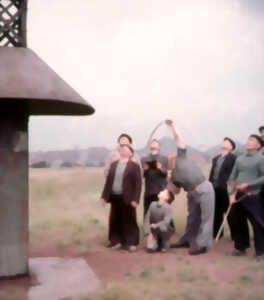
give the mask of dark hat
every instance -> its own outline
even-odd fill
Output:
[[[235,150],[236,146],[235,142],[230,138],[226,137],[225,136],[224,141],[226,140],[229,141],[232,146],[233,150]]]
[[[262,148],[264,145],[264,144],[260,136],[255,134],[251,134],[250,137],[252,137],[256,139]]]
[[[118,143],[122,137],[124,137],[128,139],[131,144],[133,143],[131,142],[133,142],[131,137],[127,134],[126,133],[122,133],[118,138]]]

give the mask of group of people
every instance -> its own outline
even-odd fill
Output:
[[[251,223],[254,234],[254,241],[257,259],[264,259],[264,168],[264,126],[259,128],[260,135],[252,134],[247,140],[245,153],[238,155],[233,154],[236,146],[234,141],[228,137],[224,138],[221,147],[221,153],[213,159],[208,181],[202,171],[195,162],[188,157],[185,143],[180,132],[171,120],[165,120],[166,124],[171,130],[177,148],[176,155],[161,156],[161,146],[158,140],[151,140],[149,147],[149,154],[141,158],[132,148],[132,138],[126,134],[121,134],[118,139],[118,149],[110,153],[105,163],[105,182],[101,198],[102,204],[111,203],[109,222],[108,247],[115,249],[126,248],[131,252],[136,251],[139,241],[139,228],[137,222],[136,209],[139,203],[142,187],[142,183],[144,178],[144,212],[143,227],[146,238],[146,248],[148,252],[160,251],[165,252],[170,248],[189,248],[189,255],[205,254],[212,244],[214,238],[221,238],[223,234],[222,226],[224,214],[227,213],[231,239],[234,243],[234,248],[229,254],[233,256],[246,255],[246,251],[250,246],[249,230],[247,219]],[[188,212],[185,232],[178,242],[169,245],[169,241],[175,231],[171,204],[181,189],[187,192],[187,206]]]

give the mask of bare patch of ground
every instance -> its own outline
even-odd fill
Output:
[[[121,284],[128,289],[137,289],[138,299],[174,299],[180,295],[180,299],[238,299],[257,300],[261,299],[264,281],[264,262],[256,262],[254,255],[253,250],[249,250],[247,257],[234,257],[226,256],[225,253],[232,249],[232,243],[229,239],[224,239],[210,249],[208,253],[196,256],[190,256],[187,249],[171,249],[166,253],[159,253],[150,254],[145,251],[144,245],[141,245],[135,253],[130,253],[124,250],[115,251],[105,248],[101,245],[100,251],[80,254],[77,248],[73,247],[69,248],[59,248],[54,245],[31,245],[29,251],[31,257],[80,257],[84,259],[93,270],[101,282],[102,289],[108,289],[110,285],[114,283]],[[31,283],[29,277],[0,281],[0,288],[10,292],[11,287],[20,287],[27,291]],[[106,299],[103,297],[99,297],[94,296],[95,299]],[[20,299],[27,299],[24,296]]]

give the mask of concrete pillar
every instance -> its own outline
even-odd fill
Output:
[[[16,106],[9,105],[0,108],[0,201],[0,277],[6,277],[20,275],[26,275],[28,272],[28,241],[29,237],[28,230],[28,149],[28,117],[24,105]]]

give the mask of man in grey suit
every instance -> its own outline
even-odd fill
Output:
[[[187,192],[188,204],[188,210],[189,214],[187,220],[187,225],[184,234],[178,243],[171,245],[171,248],[186,247],[191,247],[188,254],[195,255],[205,253],[212,243],[215,200],[215,196],[212,184],[207,180],[205,178],[199,167],[187,156],[185,143],[180,133],[171,120],[166,120],[166,124],[171,128],[177,147],[177,154],[175,166],[173,170],[171,179],[175,187],[178,187],[178,193],[182,187]]]
[[[143,157],[141,161],[143,166],[144,174],[143,174],[145,181],[144,205],[144,218],[151,203],[158,200],[158,195],[160,191],[164,189],[167,185],[167,176],[168,162],[168,158],[160,154],[160,143],[154,139],[150,144],[150,154],[145,157]]]

